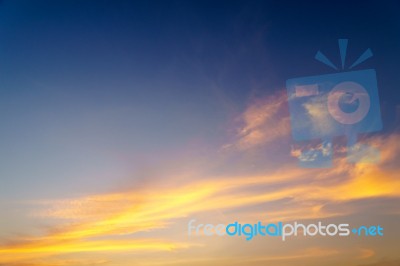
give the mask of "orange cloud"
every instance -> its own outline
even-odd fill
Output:
[[[39,203],[35,215],[44,219],[59,219],[58,226],[52,226],[40,236],[23,237],[0,246],[0,264],[15,265],[46,265],[35,262],[41,259],[50,261],[53,256],[69,254],[105,254],[119,252],[145,253],[150,252],[170,252],[174,250],[187,250],[197,246],[185,240],[175,238],[171,235],[163,238],[156,238],[150,233],[168,229],[181,218],[197,215],[228,211],[235,213],[236,217],[244,219],[261,219],[267,215],[269,220],[289,220],[325,218],[351,214],[356,210],[347,208],[325,208],[331,204],[345,204],[355,200],[385,198],[400,199],[400,187],[398,158],[400,154],[400,135],[394,134],[390,136],[369,138],[370,143],[380,148],[382,161],[376,165],[363,163],[349,164],[343,156],[339,156],[335,159],[333,169],[303,169],[285,163],[264,174],[220,177],[201,174],[206,171],[199,170],[197,179],[190,179],[169,180],[169,186],[153,184],[149,187],[115,193],[95,195],[79,198],[44,201]],[[250,106],[239,119],[243,124],[238,131],[235,141],[227,146],[243,150],[265,145],[289,134],[289,118],[285,111],[286,95],[280,94],[256,102]],[[260,255],[250,258],[243,258],[243,265],[250,261],[262,263],[292,258],[300,260],[309,257],[318,257],[336,255],[336,249],[315,249],[308,251],[307,255],[292,253],[287,256],[268,256]],[[361,252],[360,258],[372,257],[372,251],[366,249]],[[268,212],[256,206],[269,204]],[[299,155],[299,151],[293,148],[292,155]],[[183,261],[170,260],[175,264],[179,264]],[[150,255],[148,265],[152,264]]]
[[[382,147],[382,156],[384,161],[377,165],[358,164],[350,165],[343,159],[337,159],[335,168],[324,170],[312,170],[289,167],[264,176],[252,176],[217,178],[217,177],[166,188],[156,186],[138,191],[132,191],[50,202],[52,206],[44,212],[39,212],[41,216],[68,220],[72,219],[73,223],[52,228],[47,235],[29,238],[24,241],[2,245],[0,249],[0,263],[11,263],[17,260],[33,259],[58,254],[84,252],[117,252],[130,251],[134,252],[145,251],[166,251],[183,248],[190,248],[190,244],[164,240],[135,238],[129,240],[111,239],[120,236],[162,229],[169,226],[178,218],[209,212],[225,210],[238,210],[243,207],[250,208],[259,204],[269,203],[285,199],[291,200],[284,210],[273,210],[268,212],[268,218],[284,220],[329,217],[346,214],[345,210],[337,212],[328,212],[322,207],[327,203],[340,201],[344,202],[357,199],[393,196],[400,197],[400,182],[397,177],[398,167],[388,170],[382,169],[382,165],[390,163],[398,157],[400,135],[396,135],[383,140],[377,138],[376,142],[384,141],[386,145]],[[340,177],[339,181],[330,183],[329,179],[333,180]],[[102,205],[108,211],[102,212]],[[268,189],[271,185],[275,189]],[[96,239],[100,237],[104,240]]]
[[[225,148],[231,147],[235,147],[241,150],[245,150],[254,147],[268,143],[277,139],[288,135],[290,131],[288,111],[287,110],[287,96],[283,91],[262,99],[254,99],[252,103],[247,108],[236,120],[241,124],[237,130],[237,134],[233,143],[225,145]]]

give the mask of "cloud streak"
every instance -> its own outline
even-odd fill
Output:
[[[267,144],[277,139],[287,136],[290,132],[289,121],[289,117],[287,111],[287,97],[286,93],[282,91],[282,92],[276,94],[268,97],[257,99],[253,99],[243,113],[239,116],[236,119],[240,125],[237,129],[237,133],[234,138],[234,142],[226,145],[225,148],[232,147],[241,150],[245,150]]]
[[[170,180],[158,184],[156,178],[150,186],[124,191],[77,198],[36,202],[37,206],[34,215],[45,220],[57,219],[57,226],[51,226],[40,235],[20,237],[4,243],[0,246],[0,264],[15,265],[42,265],[32,263],[39,260],[50,260],[55,256],[75,254],[79,258],[80,254],[110,254],[128,252],[142,254],[158,252],[168,252],[201,248],[201,246],[190,241],[170,235],[155,237],[152,233],[170,229],[183,218],[199,215],[211,215],[217,212],[232,213],[243,220],[268,216],[268,220],[321,219],[354,214],[361,209],[365,211],[366,207],[353,202],[362,202],[373,206],[376,201],[390,204],[400,198],[400,182],[398,178],[399,166],[397,162],[400,152],[400,134],[394,134],[390,136],[377,136],[367,140],[381,149],[381,162],[375,165],[361,163],[349,164],[344,157],[338,156],[334,162],[335,167],[328,169],[303,169],[293,165],[283,163],[265,174],[233,176],[206,176],[200,168],[197,178]],[[279,95],[256,103],[248,108],[240,118],[244,124],[238,132],[237,139],[231,146],[243,150],[270,144],[289,133],[287,116],[283,115],[285,95]],[[274,261],[284,259],[306,259],[301,255],[293,253],[282,257],[266,257],[260,254],[252,259],[243,259],[243,265],[250,261]],[[315,250],[307,254],[307,258],[329,255],[336,255],[337,251]],[[359,258],[370,258],[374,253],[369,249],[364,249]],[[393,214],[393,207],[388,208],[384,205],[380,205],[381,211]],[[268,210],[256,208],[267,204],[271,206]],[[151,265],[151,255],[147,259]],[[271,130],[274,125],[278,126]]]

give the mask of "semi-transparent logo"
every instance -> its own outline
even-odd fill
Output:
[[[329,74],[296,78],[287,80],[286,84],[288,95],[289,108],[291,117],[292,138],[297,142],[306,142],[314,140],[321,140],[320,148],[302,151],[298,158],[301,166],[312,168],[330,167],[332,163],[332,138],[339,136],[347,136],[347,157],[349,162],[357,162],[369,155],[369,161],[376,161],[380,153],[372,147],[358,143],[358,134],[380,131],[382,127],[376,73],[374,69],[352,71],[352,69],[372,56],[372,51],[368,49],[346,70],[346,54],[348,39],[339,39],[339,48],[341,60],[341,70],[330,61],[322,52],[318,51],[315,58],[321,62],[339,72]]]

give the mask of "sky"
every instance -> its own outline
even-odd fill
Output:
[[[394,266],[400,264],[398,248],[400,213],[400,140],[400,101],[398,65],[400,61],[400,5],[397,1],[327,2],[301,1],[37,1],[0,1],[0,212],[0,266],[159,265],[305,265]],[[331,168],[304,168],[299,165],[299,154],[316,143],[298,143],[293,140],[286,84],[287,79],[339,73],[313,58],[321,50],[336,66],[341,64],[337,39],[348,39],[346,67],[370,47],[374,56],[351,70],[375,69],[383,128],[378,132],[361,135],[359,140],[380,149],[380,160],[375,163],[348,163],[344,151],[344,136],[333,139],[334,157]],[[383,225],[387,233],[381,238],[299,237],[284,242],[273,238],[257,238],[247,242],[244,238],[188,236],[187,226],[191,219],[205,223],[292,221]]]

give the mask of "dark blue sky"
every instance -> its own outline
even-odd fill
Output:
[[[147,82],[156,78],[162,79],[173,73],[180,82],[198,84],[206,79],[217,84],[235,103],[244,100],[255,86],[263,90],[282,87],[286,78],[330,71],[312,60],[316,50],[321,49],[335,62],[339,61],[336,39],[350,38],[348,60],[353,60],[369,46],[375,54],[374,59],[359,68],[373,67],[377,69],[380,79],[382,98],[394,105],[400,100],[392,87],[399,81],[396,69],[399,59],[400,3],[393,1],[334,2],[262,1],[162,1],[158,2],[108,1],[4,1],[1,6],[1,70],[6,79],[20,80],[30,78],[55,82],[64,81],[80,92],[81,97],[90,97],[86,94],[98,93],[100,97],[114,97],[119,92],[108,90],[109,86],[118,86],[121,94],[147,98],[148,94],[142,90],[122,92],[124,85],[130,80]],[[181,95],[185,99],[198,98],[210,93],[207,89],[200,91],[190,87],[171,91],[168,95]],[[166,89],[158,85],[149,96],[165,98]],[[99,90],[97,83],[108,85],[106,90]]]
[[[102,177],[116,171],[118,176],[132,171],[130,162],[121,162],[112,156],[122,154],[134,158],[157,154],[183,146],[197,138],[207,139],[211,145],[218,143],[222,125],[236,114],[241,112],[253,94],[267,95],[283,89],[288,78],[331,73],[335,72],[314,59],[315,53],[321,49],[334,63],[339,64],[337,38],[349,38],[348,64],[354,62],[358,56],[370,47],[375,56],[355,69],[376,68],[385,131],[395,128],[396,108],[400,102],[399,84],[400,44],[400,3],[395,1],[320,2],[312,1],[146,1],[3,1],[0,5],[0,117],[2,121],[1,140],[1,177],[14,188],[29,174],[55,184],[74,175],[82,182],[80,175]],[[79,188],[74,182],[66,183],[71,188]],[[27,185],[34,184],[36,179],[32,177]]]

